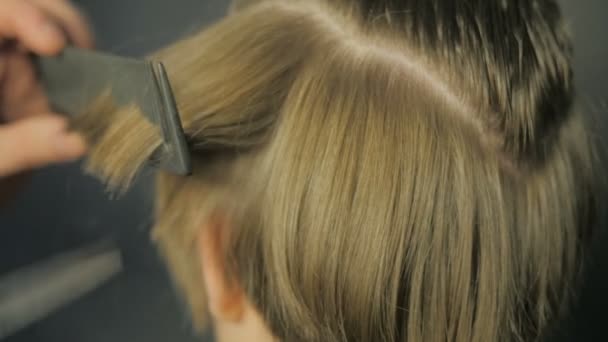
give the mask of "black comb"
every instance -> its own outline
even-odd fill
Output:
[[[169,81],[163,65],[159,62],[127,58],[68,46],[60,55],[49,57],[37,55],[34,59],[40,80],[45,88],[53,110],[73,117],[82,113],[105,91],[111,90],[113,99],[119,106],[136,104],[151,123],[159,127],[162,134],[163,143],[149,158],[151,165],[179,175],[187,175],[191,173],[191,162],[187,144]]]

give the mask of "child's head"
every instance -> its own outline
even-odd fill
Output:
[[[221,335],[264,331],[285,341],[534,341],[565,305],[579,262],[588,215],[592,177],[590,148],[580,115],[574,109],[570,43],[554,1],[449,0],[283,0],[247,5],[206,30],[164,49],[157,56],[167,67],[194,161],[194,173],[189,177],[158,175],[157,224],[154,235],[191,307],[196,323],[202,323],[210,310]],[[149,154],[162,142],[158,134],[134,108],[123,108],[104,114],[111,127],[93,132],[98,140],[91,153],[90,167],[116,186],[128,183]],[[242,335],[235,340],[253,340],[252,335]]]

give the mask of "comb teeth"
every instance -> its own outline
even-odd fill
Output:
[[[154,73],[159,92],[159,98],[161,102],[162,113],[159,117],[159,121],[164,143],[161,147],[159,152],[155,152],[155,156],[160,160],[161,168],[179,175],[189,175],[191,172],[191,162],[188,148],[170,84],[164,67],[161,62],[152,63],[152,69]]]
[[[167,74],[161,63],[122,57],[71,47],[67,47],[60,55],[51,57],[37,56],[34,60],[42,83],[46,89],[49,100],[54,110],[72,117],[82,114],[101,94],[110,90],[113,98],[118,106],[137,104],[146,118],[162,132],[163,144],[150,157],[150,165],[178,175],[187,175],[191,173],[191,164],[189,151]]]

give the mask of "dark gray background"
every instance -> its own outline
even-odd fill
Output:
[[[124,252],[126,272],[96,292],[8,339],[12,342],[68,342],[195,341],[184,309],[174,293],[165,270],[148,237],[150,224],[153,192],[149,175],[142,177],[132,191],[119,200],[110,200],[96,181],[80,173],[78,164],[47,168],[36,173],[28,186],[12,204],[0,210],[0,274],[58,252],[109,236],[115,239]],[[209,23],[223,15],[228,4],[226,0],[81,0],[76,1],[90,17],[95,28],[99,48],[125,55],[139,56]],[[607,126],[605,115],[608,88],[605,84],[608,77],[608,22],[608,1],[602,0],[563,1],[565,14],[573,28],[577,50],[577,74],[582,102],[602,117],[599,132],[603,135]],[[596,242],[596,249],[578,305],[570,319],[564,323],[555,341],[608,341],[608,332],[603,328],[607,322],[608,290],[608,239],[603,237]]]

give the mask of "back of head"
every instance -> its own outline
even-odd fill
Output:
[[[199,223],[219,211],[230,214],[231,222],[226,255],[230,269],[275,335],[286,341],[528,341],[537,339],[565,305],[579,265],[590,200],[592,158],[581,116],[574,110],[570,44],[555,1],[447,0],[352,0],[280,1],[268,0],[243,6],[215,25],[157,53],[167,67],[195,163],[192,177],[159,176],[156,237],[193,309],[195,321],[202,322],[206,307],[194,242]],[[113,184],[127,184],[144,160],[141,151],[151,152],[161,138],[131,107],[113,112],[111,129],[97,130],[89,166]]]

